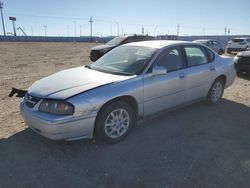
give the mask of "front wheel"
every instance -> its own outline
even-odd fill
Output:
[[[207,96],[207,100],[208,104],[214,105],[218,104],[221,100],[222,96],[224,92],[224,80],[221,78],[217,78],[212,85]]]
[[[96,128],[97,133],[96,131],[98,137],[105,141],[109,143],[115,143],[120,141],[124,139],[128,134],[135,122],[135,115],[134,111],[130,105],[125,102],[121,101],[115,101],[115,102],[108,104],[100,113],[97,119]]]

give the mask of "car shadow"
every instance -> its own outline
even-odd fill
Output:
[[[6,139],[0,139],[0,187],[207,187],[211,185],[221,187],[247,187],[250,183],[250,168],[248,164],[250,160],[250,108],[246,105],[224,99],[218,106],[209,106],[199,103],[149,119],[138,124],[124,141],[111,145],[95,140],[85,140],[70,142],[49,140],[38,135],[28,128]]]

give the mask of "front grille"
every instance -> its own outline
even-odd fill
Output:
[[[37,97],[32,96],[29,94],[27,94],[26,97],[26,102],[25,102],[28,107],[32,108],[42,99]]]
[[[244,42],[244,39],[232,39],[233,42],[237,43]]]
[[[238,63],[246,65],[249,65],[250,67],[250,57],[240,57],[238,61]]]
[[[100,55],[98,50],[91,50],[91,56],[94,57],[99,57],[99,55]]]

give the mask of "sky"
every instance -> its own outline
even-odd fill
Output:
[[[177,35],[177,25],[179,25],[179,35],[221,35],[225,34],[225,28],[230,35],[250,35],[250,0],[239,0],[235,1],[225,0],[188,0],[184,1],[164,0],[21,0],[1,0],[3,3],[3,13],[6,32],[13,33],[12,23],[9,19],[9,16],[16,16],[15,26],[23,29],[27,35],[40,36],[90,36],[90,25],[89,20],[92,15],[93,21],[93,35],[98,36],[115,36],[119,34],[141,34],[144,27],[144,34],[155,35],[163,35],[167,34],[172,35]],[[0,34],[3,34],[2,22],[0,20]],[[22,35],[20,28],[17,32],[18,35]]]

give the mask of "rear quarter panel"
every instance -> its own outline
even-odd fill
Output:
[[[221,75],[225,75],[226,76],[226,80],[225,87],[226,88],[232,85],[236,77],[236,73],[232,57],[226,56],[217,56],[216,58],[217,70],[216,68],[217,76],[217,77]]]

